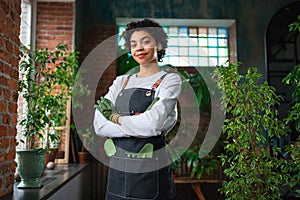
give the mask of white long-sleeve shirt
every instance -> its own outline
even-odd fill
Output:
[[[144,112],[138,115],[128,116],[122,116],[122,125],[114,123],[106,119],[96,108],[94,119],[94,127],[97,135],[113,138],[118,137],[127,137],[131,136],[138,137],[148,137],[160,135],[163,132],[167,131],[175,124],[177,117],[176,103],[181,91],[181,79],[179,75],[175,73],[169,73],[163,80],[157,89],[156,87],[155,97],[159,97],[159,99],[150,110]],[[148,77],[143,78],[139,78],[134,75],[131,76],[125,89],[132,88],[143,88],[150,89],[155,82],[166,72],[161,71]],[[124,82],[128,75],[117,76],[105,97],[115,104],[118,95],[122,88]]]

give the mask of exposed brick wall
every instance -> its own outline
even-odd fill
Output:
[[[74,20],[74,2],[37,2],[37,10],[36,43],[36,47],[38,49],[47,47],[52,50],[58,44],[68,44],[70,50],[73,46]]]
[[[17,111],[18,67],[18,60],[20,40],[19,41],[20,24],[21,4],[21,0],[1,0],[0,3],[0,196],[3,196],[13,191],[14,175],[16,167],[15,159],[16,139],[15,141],[17,118]]]

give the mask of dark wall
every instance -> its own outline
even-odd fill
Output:
[[[242,62],[247,66],[257,66],[261,73],[265,74],[266,69],[265,64],[265,35],[267,27],[272,17],[283,7],[295,1],[295,0],[206,0],[127,0],[91,0],[87,1],[83,0],[76,0],[76,44],[79,51],[83,50],[83,56],[91,49],[93,45],[87,47],[86,41],[92,41],[94,36],[94,45],[102,41],[97,39],[98,35],[93,35],[93,31],[101,35],[101,31],[96,27],[106,25],[114,25],[116,17],[145,18],[176,18],[199,19],[235,19],[237,31],[237,53],[238,61]],[[104,32],[107,30],[102,30]]]

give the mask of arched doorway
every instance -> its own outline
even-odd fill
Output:
[[[297,20],[298,15],[300,15],[300,2],[298,1],[293,3],[289,4],[282,8],[274,15],[269,24],[266,35],[267,69],[267,75],[269,84],[276,88],[277,94],[284,96],[284,101],[280,104],[278,108],[280,113],[280,118],[284,118],[288,115],[289,105],[291,98],[291,91],[286,85],[282,83],[282,79],[289,73],[294,66],[300,63],[300,36],[299,32],[289,32],[289,25]],[[288,139],[293,141],[297,138],[297,134],[291,134]],[[280,143],[284,143],[284,141],[280,141]],[[282,144],[278,144],[281,146]]]

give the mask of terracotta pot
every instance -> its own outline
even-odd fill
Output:
[[[57,154],[58,152],[58,148],[53,148],[49,149],[48,151],[46,151],[44,163],[45,167],[47,164],[47,163],[52,162],[54,162]]]
[[[78,157],[79,163],[88,163],[90,159],[90,155],[89,152],[78,152]]]

